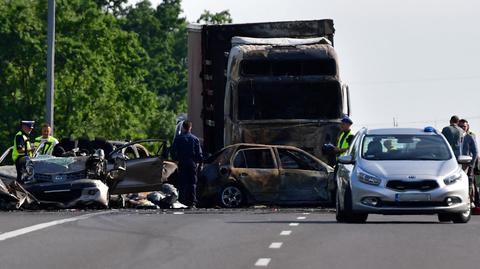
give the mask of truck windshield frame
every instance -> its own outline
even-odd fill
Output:
[[[310,80],[294,79],[253,79],[241,80],[238,85],[237,101],[237,118],[244,121],[273,120],[281,119],[286,120],[327,120],[340,118],[343,110],[341,86],[338,81]]]

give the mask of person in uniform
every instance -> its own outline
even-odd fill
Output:
[[[203,161],[203,157],[199,139],[191,133],[192,125],[192,121],[185,120],[182,125],[182,133],[176,136],[172,144],[171,151],[172,158],[178,162],[178,169],[180,190],[179,201],[190,208],[195,208],[196,202],[197,204],[196,194],[197,174],[196,173],[198,165]]]
[[[15,164],[17,173],[17,181],[21,181],[22,172],[21,169],[23,165],[25,157],[32,157],[35,148],[31,144],[29,136],[33,129],[34,125],[34,121],[21,121],[21,130],[16,133],[13,143],[14,143],[12,153],[12,159]]]
[[[347,116],[346,116],[342,118],[340,127],[341,131],[338,138],[336,147],[334,149],[334,153],[336,154],[337,158],[346,154],[347,151],[353,140],[354,136],[354,135],[351,130],[351,126],[353,125],[353,121]]]
[[[43,155],[52,155],[52,153],[54,148],[59,142],[56,138],[51,135],[52,132],[51,127],[47,122],[42,125],[41,136],[40,136],[36,138],[35,139],[34,145],[37,150],[38,154]]]

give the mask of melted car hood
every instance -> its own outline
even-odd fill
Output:
[[[445,161],[373,161],[363,160],[359,163],[361,169],[373,175],[388,178],[415,176],[416,177],[420,176],[437,177],[447,176],[457,170],[459,166],[456,161],[451,160]]]

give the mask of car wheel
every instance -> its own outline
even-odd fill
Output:
[[[468,223],[471,217],[471,208],[469,207],[467,211],[459,213],[456,213],[452,214],[452,221],[455,223]]]
[[[340,209],[338,195],[337,196],[337,211],[336,215],[337,219],[338,222],[355,223],[365,223],[368,218],[368,214],[364,213],[359,213],[353,212],[352,207],[352,202],[351,191],[348,187],[345,192],[344,201],[344,209],[342,210]]]
[[[336,196],[335,201],[336,199],[336,218],[337,222],[341,223],[346,222],[345,212],[341,209],[339,197],[339,195],[337,192]]]
[[[448,222],[452,221],[451,215],[446,213],[440,213],[439,212],[438,217],[439,222]]]
[[[231,208],[236,208],[240,207],[244,205],[246,201],[245,195],[243,190],[240,186],[236,185],[228,185],[224,187],[223,187],[221,191],[220,192],[220,204],[222,207]]]

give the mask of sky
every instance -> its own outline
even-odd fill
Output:
[[[400,127],[414,127],[433,126],[439,128],[447,125],[451,115],[457,115],[468,119],[473,131],[480,130],[480,33],[480,0],[336,0],[332,1],[318,0],[183,0],[182,5],[184,15],[190,23],[196,21],[204,10],[215,12],[229,10],[235,23],[296,20],[325,19],[333,19],[335,24],[335,47],[340,60],[340,74],[343,81],[349,85],[351,97],[352,115],[356,128],[365,127],[371,128],[392,127],[394,117]],[[150,0],[156,6],[162,0]]]

